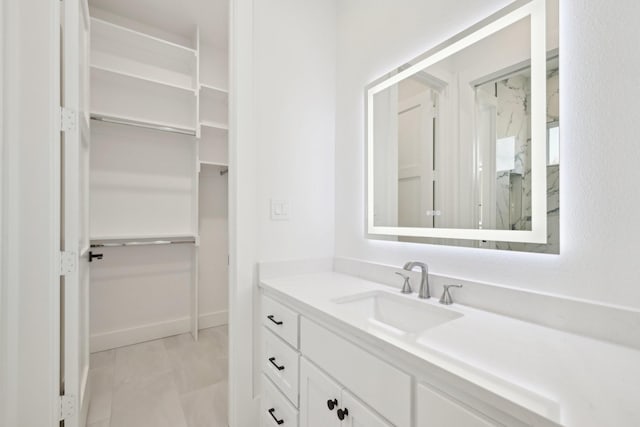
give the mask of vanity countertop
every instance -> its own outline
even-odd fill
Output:
[[[401,295],[397,289],[371,281],[335,272],[325,272],[262,280],[260,285],[264,290],[317,319],[342,326],[346,331],[385,349],[399,350],[411,358],[437,366],[461,378],[498,395],[563,426],[579,427],[640,426],[640,351],[549,328],[457,304],[443,306],[433,297],[423,303],[455,311],[463,316],[415,335],[397,336],[385,332],[350,314],[348,309],[336,303],[335,299],[372,291],[380,291]],[[401,297],[418,299],[415,293]]]

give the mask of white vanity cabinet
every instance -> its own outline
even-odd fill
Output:
[[[410,427],[411,423],[412,379],[407,373],[388,363],[350,341],[321,326],[305,317],[301,317],[300,324],[300,346],[301,354],[337,381],[346,389],[397,427]]]
[[[261,301],[261,324],[262,322],[260,362],[262,389],[260,411],[260,427],[280,426],[285,427],[298,427],[299,365],[300,355],[298,351],[299,319],[299,314],[271,298],[264,296]]]
[[[393,427],[411,427],[411,377],[398,369],[332,332],[301,316],[294,310],[267,295],[261,298],[261,320],[262,324],[260,362],[262,381],[261,421],[263,426],[278,425],[296,425],[299,408],[299,425],[309,427]]]
[[[300,365],[300,427],[340,427],[341,423],[336,414],[342,403],[341,387],[335,382],[304,358],[302,358]]]
[[[393,426],[357,399],[354,395],[334,381],[303,357],[300,364],[300,427],[391,427]]]
[[[440,371],[433,377],[429,368],[412,366],[391,360],[375,348],[335,328],[318,324],[313,316],[298,312],[270,297],[262,295],[262,344],[261,361],[262,381],[261,426],[339,427],[549,427],[559,425],[527,410],[506,399],[467,383],[462,379]]]
[[[416,398],[417,416],[416,427],[497,427],[503,425],[497,422],[492,422],[488,418],[461,404],[456,402],[453,398],[425,384],[417,384]]]
[[[342,401],[344,406],[349,412],[343,424],[343,427],[392,427],[392,425],[378,415],[370,408],[361,402],[352,394],[348,390],[343,390],[342,395]]]

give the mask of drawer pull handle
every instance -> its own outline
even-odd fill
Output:
[[[276,416],[274,415],[275,409],[276,408],[272,408],[268,410],[268,411],[272,418],[275,420],[278,425],[280,425],[284,423],[284,420],[278,420]]]
[[[282,325],[284,323],[281,321],[277,321],[274,319],[274,315],[269,315],[266,317],[274,323],[274,324],[278,325]]]
[[[279,366],[279,365],[275,363],[275,357],[271,357],[267,360],[280,371],[284,370],[286,368],[283,366]]]
[[[343,409],[339,409],[337,410],[337,414],[338,418],[342,421],[345,417],[349,415],[349,413],[348,408],[344,408],[344,411]]]
[[[332,400],[327,400],[327,405],[329,410],[332,411],[338,404],[337,398]]]

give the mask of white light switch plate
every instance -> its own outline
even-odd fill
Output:
[[[271,199],[271,210],[270,208],[271,216],[271,220],[290,220],[290,205],[288,200],[283,200]]]

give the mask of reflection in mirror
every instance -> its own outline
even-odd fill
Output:
[[[488,191],[495,192],[495,202],[490,204],[488,209],[481,208],[486,215],[482,217],[497,229],[514,230],[531,230],[531,146],[530,117],[527,106],[531,99],[530,86],[530,66],[522,70],[493,82],[489,82],[476,86],[477,125],[479,129],[490,128],[495,122],[494,131],[488,135],[490,141],[495,141],[495,180],[489,181],[493,187]],[[480,246],[504,249],[550,252],[558,250],[552,245],[559,240],[559,96],[559,64],[557,52],[552,52],[547,63],[546,88],[547,98],[546,171],[547,193],[547,229],[548,241],[547,245],[538,245],[522,243],[492,242],[481,242]]]
[[[385,230],[379,234],[396,235],[396,240],[554,253],[559,253],[559,71],[557,29],[557,0],[548,0],[547,5],[547,70],[532,69],[533,15],[525,15],[447,55],[432,54],[438,61],[418,58],[384,78],[391,84],[376,82],[369,88],[369,169],[370,200],[369,209],[370,237],[375,237],[377,230]],[[492,241],[466,237],[464,230],[494,230],[506,237],[503,231],[532,232],[534,225],[534,212],[543,212],[546,201],[546,242],[522,237]],[[544,118],[546,125],[544,150],[533,150],[536,125],[541,126]],[[425,66],[407,74],[407,70],[426,62]],[[533,194],[538,181],[539,197]],[[454,230],[450,240],[446,230]],[[539,114],[546,109],[546,119]],[[546,181],[547,198],[543,196]],[[544,60],[538,63],[544,69]],[[541,110],[538,103],[546,104]],[[543,180],[538,176],[547,173]]]

